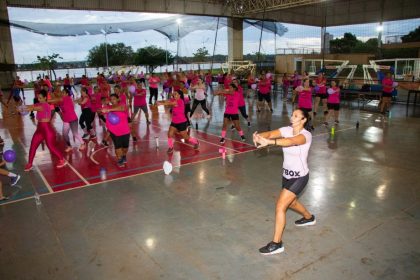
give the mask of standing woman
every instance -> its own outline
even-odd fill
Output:
[[[257,112],[261,112],[261,107],[264,106],[265,108],[264,101],[266,101],[269,107],[271,112],[273,112],[271,100],[271,82],[269,78],[268,78],[264,75],[262,75],[260,80],[258,84],[258,97],[257,108]]]
[[[310,87],[310,83],[309,79],[305,79],[304,81],[303,79],[303,87],[301,86],[296,88],[296,90],[298,97],[298,108],[308,113],[310,116],[307,123],[311,123],[311,119],[313,118],[312,113],[312,87]],[[311,129],[313,129],[313,127],[311,124]]]
[[[315,118],[317,113],[320,101],[322,102],[322,106],[325,117],[328,113],[327,104],[328,95],[327,93],[326,80],[321,72],[318,76],[318,77],[315,81],[315,91],[316,95],[315,96],[314,106],[314,110],[313,114]]]
[[[385,114],[387,110],[388,111],[389,111],[391,104],[392,93],[394,89],[393,86],[394,81],[392,79],[392,75],[389,71],[385,77],[382,81],[383,90],[381,98],[380,111],[381,114]]]
[[[280,253],[284,251],[282,237],[286,222],[286,212],[289,207],[304,217],[294,222],[296,226],[307,226],[316,224],[315,216],[310,213],[298,200],[298,196],[302,193],[309,180],[309,171],[307,159],[312,139],[312,134],[304,127],[308,126],[309,117],[307,112],[298,109],[293,112],[290,120],[292,125],[263,133],[254,133],[253,138],[255,145],[260,148],[270,145],[274,145],[283,147],[284,158],[283,165],[283,170],[282,189],[276,204],[275,223],[274,235],[272,241],[265,246],[259,249],[259,252],[264,255],[270,255]]]
[[[154,97],[155,101],[154,105],[155,104],[158,98],[158,87],[160,82],[160,78],[158,77],[153,73],[151,73],[151,77],[148,79],[149,85],[150,96],[149,97],[149,105],[152,105],[152,100]]]
[[[222,90],[214,94],[217,95],[224,95],[226,99],[226,105],[224,114],[223,125],[221,134],[220,145],[225,143],[226,132],[229,122],[232,122],[234,126],[238,132],[240,136],[242,141],[245,141],[245,137],[243,132],[240,126],[239,119],[238,109],[239,105],[239,94],[237,86],[231,82],[229,89]]]
[[[327,104],[329,112],[328,113],[325,117],[325,120],[324,125],[328,125],[328,119],[330,116],[334,116],[335,124],[339,123],[338,117],[339,119],[340,99],[340,89],[341,88],[337,87],[336,81],[331,81],[331,88],[329,88],[327,92],[328,94],[328,102]]]
[[[96,138],[95,134],[92,130],[92,120],[93,120],[92,116],[93,114],[91,110],[91,102],[87,87],[82,87],[81,90],[81,98],[75,101],[81,106],[82,112],[81,117],[80,115],[79,123],[84,133],[82,137],[83,139]]]
[[[144,112],[146,118],[147,126],[151,123],[149,119],[148,109],[147,105],[146,96],[146,89],[143,88],[143,83],[139,82],[138,81],[137,86],[136,90],[134,94],[134,110],[133,123],[137,118],[140,114],[140,110]]]
[[[201,79],[199,79],[197,85],[192,86],[190,90],[195,90],[195,93],[192,108],[190,114],[190,119],[194,113],[195,110],[199,104],[201,105],[202,109],[206,112],[208,116],[206,117],[211,118],[210,112],[209,111],[206,106],[206,93],[205,95],[206,86]]]
[[[100,109],[102,113],[106,114],[106,126],[114,143],[114,147],[116,155],[118,161],[117,163],[119,167],[123,167],[127,162],[126,156],[128,151],[130,134],[130,129],[128,121],[128,117],[126,105],[122,104],[117,94],[111,94],[110,99],[111,105],[105,107]],[[115,124],[111,123],[109,113],[111,112],[118,117],[119,121]]]
[[[193,137],[189,136],[187,129],[188,125],[187,119],[185,115],[185,109],[183,92],[180,90],[173,93],[173,98],[168,100],[160,101],[157,102],[157,106],[158,105],[172,106],[172,121],[169,128],[168,133],[168,149],[167,153],[169,154],[173,153],[174,148],[174,142],[173,137],[174,139],[176,133],[179,133],[183,139],[187,142],[189,142],[194,145],[194,149],[199,149],[199,143],[197,139]]]
[[[71,129],[74,138],[78,140],[80,144],[79,149],[81,151],[86,149],[86,145],[83,140],[79,134],[78,129],[78,118],[75,112],[73,100],[71,97],[71,89],[65,87],[64,93],[60,96],[50,100],[49,103],[56,103],[60,108],[62,115],[63,127],[62,131],[63,137],[67,145],[65,152],[72,152],[72,147],[70,142],[69,133]]]
[[[237,87],[238,89],[239,94],[238,97],[239,97],[238,104],[238,108],[243,118],[244,118],[247,120],[247,124],[249,128],[250,126],[250,119],[246,111],[246,105],[243,93],[243,88],[242,88],[238,79],[234,79],[233,82]],[[232,126],[231,129],[234,129],[234,126]]]
[[[28,162],[25,167],[25,171],[30,171],[33,167],[33,160],[35,156],[36,151],[41,142],[45,140],[47,146],[51,153],[55,155],[59,160],[55,168],[60,168],[64,167],[67,163],[64,158],[60,151],[58,150],[55,142],[56,134],[50,122],[51,118],[51,111],[50,106],[47,102],[47,93],[45,90],[41,90],[38,96],[39,103],[32,105],[28,105],[26,111],[37,111],[36,118],[38,122],[37,124],[37,128],[32,138],[29,153],[29,158]]]

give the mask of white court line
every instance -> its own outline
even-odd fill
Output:
[[[75,169],[67,160],[67,164],[73,171],[86,185],[90,185],[90,183]]]
[[[91,154],[89,158],[90,158],[92,162],[93,162],[97,165],[99,165],[99,162],[94,159],[93,157],[96,153],[100,151],[108,148],[108,146],[105,146],[95,151]]]
[[[34,167],[34,168],[37,172],[41,178],[47,188],[50,193],[54,192],[53,191],[50,185],[46,179],[43,174],[40,170],[36,164]],[[27,153],[26,148],[21,139],[19,137],[18,141],[23,148],[25,152],[25,155],[28,156],[28,151]]]

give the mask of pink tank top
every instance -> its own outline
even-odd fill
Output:
[[[37,111],[36,116],[36,118],[38,121],[43,120],[50,120],[51,116],[51,109],[48,103],[46,102],[41,102],[43,103],[39,103],[35,106],[38,107],[39,109],[39,107],[43,109],[41,111]]]
[[[312,88],[308,88],[310,89],[304,89],[299,93],[298,106],[299,108],[312,109]]]
[[[234,94],[232,94],[226,95],[226,103],[225,114],[238,114],[239,93],[240,92],[236,91],[235,90]]]
[[[62,99],[62,101],[59,106],[62,112],[63,122],[69,123],[78,119],[74,109],[74,106],[72,98],[69,96],[63,96]]]
[[[83,104],[80,104],[80,105],[82,109],[91,108],[91,102],[89,97],[83,97],[84,100],[87,99],[87,102]]]
[[[172,108],[172,122],[176,124],[183,123],[187,121],[186,117],[185,116],[185,107],[184,102],[181,98],[177,100],[173,99],[170,100],[172,101],[176,101],[177,103],[177,105]]]
[[[332,104],[336,104],[340,103],[340,88],[336,87],[328,89],[328,97],[327,102]]]
[[[114,111],[112,113],[118,116],[120,121],[116,124],[111,124],[109,121],[108,116],[109,112],[107,115],[106,122],[106,126],[109,131],[116,136],[120,136],[125,135],[130,133],[130,128],[128,122],[128,116],[126,112],[127,111]],[[112,108],[112,106],[107,106],[104,108]]]

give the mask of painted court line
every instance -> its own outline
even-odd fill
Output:
[[[75,169],[68,161],[67,164],[80,179],[87,185],[91,184]]]
[[[47,180],[41,171],[38,167],[39,166],[35,165],[34,168],[37,172],[41,178],[47,188],[50,193],[54,192],[53,191],[50,184],[49,184]],[[22,147],[25,152],[25,157],[29,156],[25,146],[20,138],[19,137],[18,141]]]

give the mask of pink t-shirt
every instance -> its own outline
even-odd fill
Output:
[[[83,109],[87,108],[91,108],[91,101],[89,97],[81,97],[84,99],[83,102],[86,98],[87,100],[87,102],[83,104],[80,104],[81,108]]]
[[[146,89],[136,89],[136,91],[134,97],[134,106],[137,107],[143,106],[147,106],[146,95]]]
[[[239,93],[239,92],[240,91],[235,91],[234,94],[232,94],[226,95],[226,103],[225,114],[238,114]]]
[[[111,124],[109,121],[108,117],[109,113],[106,114],[106,126],[109,131],[116,136],[120,136],[125,135],[130,133],[130,130],[128,122],[128,116],[125,108],[124,111],[117,111],[111,112],[114,114],[118,116],[120,120],[118,124]],[[112,106],[105,106],[105,108],[112,108]]]
[[[62,112],[63,122],[69,123],[78,119],[74,109],[74,104],[72,98],[69,96],[64,96],[62,97],[62,101],[59,105],[60,108]]]
[[[238,86],[238,93],[239,91],[238,99],[239,97],[238,103],[238,107],[242,107],[246,105],[245,102],[244,96],[243,93],[243,88],[240,86]]]
[[[259,92],[262,94],[268,94],[271,90],[271,84],[269,80],[267,79],[263,80],[260,80],[259,85],[258,83]]]
[[[228,76],[226,76],[224,80],[224,87],[225,89],[229,89],[230,83],[232,82],[232,78]]]
[[[183,123],[187,121],[186,117],[185,116],[185,107],[184,102],[181,98],[177,100],[175,99],[171,99],[171,101],[176,101],[177,103],[177,105],[172,108],[172,122],[175,124]]]
[[[306,89],[304,88],[300,93],[299,91],[298,106],[299,108],[312,109],[312,88]]]
[[[318,91],[315,93],[320,94],[326,94],[327,92],[326,84],[326,80],[324,79],[318,79],[317,78],[316,83],[318,87]]]
[[[150,77],[148,81],[149,81],[149,87],[152,88],[158,88],[158,85],[160,81],[160,78],[158,77]]]
[[[44,102],[34,105],[39,108],[40,106],[42,109],[42,111],[37,111],[36,114],[36,118],[37,120],[41,120],[50,119],[51,117],[51,110],[50,106],[47,102]]]
[[[392,93],[393,91],[393,86],[392,88],[393,82],[394,81],[390,78],[384,78],[382,81],[383,88],[383,92],[388,93]]]
[[[332,104],[336,104],[340,103],[340,88],[338,87],[328,88],[328,97],[327,102]]]

